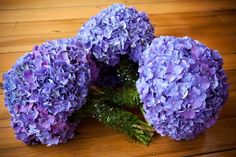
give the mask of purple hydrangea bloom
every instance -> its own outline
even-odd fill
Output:
[[[119,61],[120,55],[128,54],[133,61],[137,62],[143,50],[150,44],[154,37],[154,30],[146,14],[142,12],[138,12],[135,8],[126,8],[125,5],[119,4],[113,4],[95,16],[91,18],[88,22],[84,24],[77,35],[78,40],[80,40],[92,53],[97,60],[105,63],[112,66],[116,65]]]
[[[12,124],[17,138],[28,144],[32,144],[41,143],[49,146],[67,142],[66,141],[74,136],[74,132],[77,124],[68,121],[68,117],[85,103],[91,76],[87,56],[88,52],[74,39],[59,39],[61,40],[48,41],[39,46],[35,46],[32,52],[29,53],[17,60],[16,64],[3,76],[4,80],[5,104],[11,114]]]
[[[144,104],[145,116],[146,120],[152,124],[156,131],[163,136],[168,136],[174,139],[179,140],[185,139],[186,140],[192,139],[210,127],[215,123],[221,109],[228,95],[228,87],[227,78],[222,67],[223,61],[218,52],[207,47],[199,42],[188,37],[179,38],[168,36],[166,37],[162,36],[159,38],[154,39],[150,46],[143,53],[144,56],[142,62],[140,62],[139,73],[140,77],[136,83],[141,100]]]

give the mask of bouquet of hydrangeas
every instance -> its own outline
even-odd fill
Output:
[[[153,27],[145,13],[139,12],[134,8],[128,8],[120,4],[114,4],[99,13],[86,22],[75,37],[50,41],[34,47],[32,51],[21,57],[9,71],[3,75],[3,85],[5,96],[5,104],[11,114],[12,126],[18,139],[27,144],[43,143],[49,146],[64,143],[69,139],[73,138],[75,129],[81,120],[92,117],[103,123],[107,126],[117,130],[144,144],[149,144],[155,131],[162,136],[168,136],[175,140],[192,139],[213,125],[218,117],[221,109],[228,96],[228,87],[227,78],[222,67],[223,61],[218,52],[207,47],[201,43],[188,37],[179,37],[167,36],[155,37]],[[144,116],[146,122],[127,109],[136,107]]]

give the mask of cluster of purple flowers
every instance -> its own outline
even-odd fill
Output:
[[[143,107],[145,111],[145,117],[147,121],[151,123],[157,132],[163,136],[165,135],[177,140],[185,139],[187,140],[195,138],[199,134],[203,132],[215,123],[219,113],[228,95],[228,89],[227,78],[222,67],[223,63],[222,58],[217,51],[208,48],[199,42],[188,37],[179,38],[170,36],[161,36],[161,37],[154,39],[149,47],[143,53],[143,59],[140,63],[139,72],[140,77],[136,83],[138,92],[143,103]]]
[[[81,29],[77,36],[73,38],[50,41],[46,42],[39,46],[35,46],[32,52],[27,54],[19,59],[15,65],[4,76],[5,105],[7,106],[12,117],[12,125],[15,131],[17,138],[27,143],[40,143],[50,145],[66,142],[68,139],[73,137],[76,124],[69,123],[68,118],[72,113],[76,111],[85,103],[89,85],[98,78],[99,70],[93,58],[97,59],[96,61],[104,62],[110,65],[116,65],[119,61],[119,55],[121,55],[129,53],[135,60],[151,41],[154,37],[154,30],[145,13],[142,13],[133,8],[127,8],[123,5],[115,4],[102,11],[96,16],[90,19]]]
[[[154,30],[146,14],[142,12],[138,12],[135,8],[127,8],[121,4],[114,4],[99,13],[95,16],[90,19],[86,22],[77,35],[78,40],[85,45],[85,46],[93,55],[99,62],[103,62],[109,65],[113,66],[119,63],[120,56],[123,55],[128,54],[133,61],[138,62],[139,59],[142,53],[149,44],[150,44],[154,37]]]
[[[90,81],[90,72],[89,63],[87,59],[88,52],[74,39],[63,39],[46,42],[39,46],[35,46],[32,52],[18,59],[16,63],[4,76],[5,103],[12,117],[12,127],[14,128],[17,139],[22,140],[23,142],[32,144],[39,143],[45,144],[49,146],[61,143],[65,143],[68,139],[72,138],[77,124],[68,122],[68,117],[85,103]]]
[[[68,118],[81,107],[85,102],[91,82],[98,80],[99,71],[98,64],[106,63],[107,68],[118,64],[122,55],[128,55],[133,62],[139,63],[139,78],[136,83],[137,89],[141,99],[145,113],[146,120],[151,123],[158,133],[163,136],[165,135],[177,140],[186,139],[192,139],[214,124],[223,105],[228,95],[228,89],[227,78],[222,67],[223,63],[222,58],[217,51],[208,48],[199,42],[188,37],[180,38],[169,36],[163,36],[154,39],[154,30],[146,14],[133,8],[128,8],[120,4],[114,4],[102,11],[98,14],[90,19],[80,30],[78,34],[73,38],[55,40],[46,42],[39,46],[35,46],[31,53],[29,53],[17,60],[16,64],[3,77],[4,79],[5,103],[12,117],[12,126],[18,139],[31,144],[41,143],[49,146],[64,143],[69,139],[73,137],[77,124],[69,121]]]

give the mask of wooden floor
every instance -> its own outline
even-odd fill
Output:
[[[217,123],[205,133],[195,140],[177,142],[165,137],[161,137],[156,134],[149,146],[144,146],[130,140],[125,136],[114,131],[93,120],[88,121],[79,126],[76,137],[65,144],[52,147],[48,147],[41,145],[31,146],[25,145],[21,142],[15,139],[13,131],[10,126],[10,117],[4,105],[4,100],[3,91],[0,91],[0,157],[10,157],[17,156],[21,157],[46,156],[50,157],[85,156],[105,157],[108,156],[117,157],[134,156],[194,156],[212,157],[221,156],[236,156],[236,0],[210,0],[206,1],[192,0],[123,0],[119,1],[130,6],[134,6],[141,11],[146,11],[150,17],[151,21],[155,27],[157,36],[162,35],[189,36],[198,40],[204,43],[210,47],[219,50],[224,59],[225,63],[224,67],[227,73],[231,85],[229,98],[225,106]],[[111,0],[17,0],[13,1],[9,0],[0,0],[0,75],[7,71],[14,63],[16,59],[32,49],[33,45],[42,43],[43,41],[65,37],[69,37],[73,36],[87,19],[100,11],[100,10],[117,1]],[[0,81],[2,84],[2,77]]]

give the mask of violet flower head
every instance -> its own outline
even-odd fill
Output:
[[[139,68],[139,75],[140,77],[136,83],[141,100],[144,104],[143,107],[145,111],[145,117],[148,122],[150,122],[158,133],[163,136],[168,136],[176,140],[187,140],[195,138],[199,134],[203,132],[214,124],[225,101],[228,95],[228,85],[226,75],[222,67],[223,61],[218,52],[207,47],[199,42],[188,37],[181,38],[168,36],[162,36],[159,38],[154,39],[150,46],[145,51],[143,54],[144,56]]]
[[[154,30],[146,14],[142,12],[138,12],[135,8],[128,8],[121,4],[113,4],[93,17],[86,23],[82,27],[77,35],[78,40],[83,43],[88,50],[91,51],[94,56],[99,62],[103,62],[111,66],[113,66],[119,63],[120,55],[128,54],[133,61],[138,62],[142,52],[150,44],[154,37]]]
[[[41,143],[49,146],[67,142],[66,141],[74,136],[74,132],[77,124],[68,121],[68,117],[85,103],[90,81],[90,71],[87,56],[88,52],[74,39],[59,39],[61,40],[48,41],[39,46],[35,46],[32,52],[29,53],[17,60],[16,64],[3,76],[4,81],[3,85],[5,94],[5,104],[11,114],[12,126],[14,128],[17,139],[21,140],[27,144],[32,144]]]

